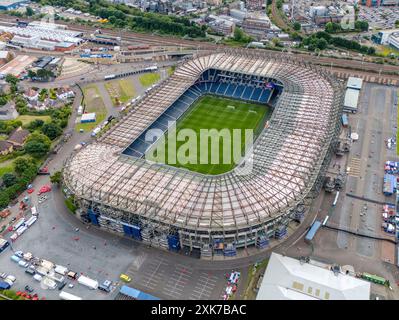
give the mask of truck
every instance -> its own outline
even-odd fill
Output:
[[[53,280],[60,283],[64,282],[65,278],[65,277],[57,273],[51,273],[53,274],[49,274],[46,276]]]
[[[19,228],[25,223],[25,220],[26,219],[22,218],[17,221],[17,222],[13,227],[13,231],[15,231]]]
[[[81,300],[83,299],[77,296],[64,291],[61,291],[59,295],[59,298],[62,300]]]
[[[93,290],[97,289],[99,285],[97,281],[82,275],[77,279],[78,283],[84,285]]]
[[[27,227],[31,227],[37,220],[37,217],[35,216],[33,216],[27,220],[26,225]]]
[[[54,271],[59,274],[63,276],[65,276],[67,274],[68,270],[66,267],[60,265],[56,265]]]
[[[16,232],[18,235],[19,236],[23,234],[28,228],[27,226],[23,226],[19,227],[16,231]]]

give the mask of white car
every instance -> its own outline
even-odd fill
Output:
[[[29,263],[23,260],[22,260],[18,262],[18,265],[22,267],[27,268],[29,265]]]
[[[9,275],[5,278],[8,279],[13,282],[17,281],[16,280],[16,277],[12,275]]]
[[[16,256],[20,258],[23,258],[23,252],[21,251],[17,251],[13,254]]]
[[[33,279],[39,282],[42,280],[42,276],[38,274],[35,274],[33,277]]]
[[[71,282],[68,286],[69,288],[73,288],[74,286]]]

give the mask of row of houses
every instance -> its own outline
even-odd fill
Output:
[[[49,107],[54,107],[58,103],[64,103],[73,98],[75,95],[74,91],[68,86],[66,86],[55,89],[55,95],[56,99],[52,99],[51,97],[44,99],[44,101],[40,101],[39,96],[40,98],[40,92],[32,88],[27,89],[23,94],[23,96],[26,100],[28,104],[28,107],[43,110],[47,109]]]
[[[1,155],[5,155],[22,148],[26,140],[30,133],[29,130],[23,129],[20,127],[16,129],[15,129],[6,140],[0,140],[0,153]]]

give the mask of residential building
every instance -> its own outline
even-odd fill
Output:
[[[13,145],[14,148],[21,148],[25,142],[26,138],[29,136],[30,132],[29,130],[22,129],[22,127],[18,127],[20,128],[15,129],[10,135],[7,140],[9,142]]]
[[[257,295],[257,300],[370,300],[371,283],[357,278],[352,275],[326,264],[313,260],[300,260],[274,253],[272,253],[270,258]]]
[[[391,34],[390,35],[388,39],[388,44],[393,47],[397,49],[399,49],[399,32],[395,32]]]
[[[30,104],[35,105],[37,104],[39,96],[39,92],[31,88],[28,88],[23,94],[24,98],[26,98]]]
[[[9,142],[4,140],[0,140],[0,154],[2,155],[6,155],[12,152],[13,150],[13,144]]]
[[[58,88],[56,92],[56,95],[59,100],[67,100],[74,97],[75,95],[74,91],[69,87],[60,87],[62,88]]]

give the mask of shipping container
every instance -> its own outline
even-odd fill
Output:
[[[321,226],[323,224],[319,221],[315,221],[309,231],[305,237],[305,241],[312,241],[317,232]]]

